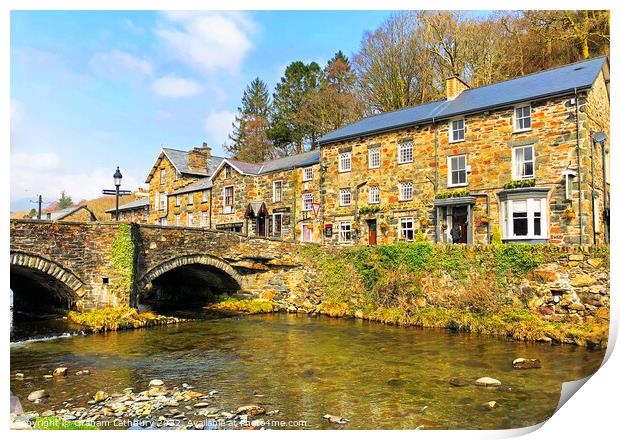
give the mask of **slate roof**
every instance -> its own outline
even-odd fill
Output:
[[[225,159],[225,161],[244,174],[253,175],[260,175],[282,170],[287,170],[295,168],[311,166],[320,162],[320,151],[316,149],[310,151],[280,158],[260,163],[255,163],[245,162],[234,159]]]
[[[79,205],[81,206],[76,206],[54,211],[42,214],[42,220],[61,220],[78,211],[84,209],[88,211],[91,215],[91,219],[95,216],[86,205]]]
[[[169,193],[170,196],[175,195],[188,193],[200,191],[212,188],[212,182],[210,178],[201,178],[196,181],[189,184],[184,187]]]
[[[326,134],[319,139],[320,144],[325,144],[372,133],[388,131],[403,127],[439,120],[486,110],[558,95],[591,87],[597,76],[607,62],[607,57],[598,57],[532,74],[464,91],[457,97],[450,101],[445,99],[400,110],[371,116]]]
[[[119,211],[124,211],[141,208],[149,206],[149,197],[143,197],[134,200],[125,204],[119,206]],[[113,213],[117,210],[114,208],[104,211],[107,213]]]
[[[194,170],[189,167],[189,151],[178,150],[171,148],[162,148],[162,151],[155,164],[151,169],[146,181],[148,183],[152,177],[161,159],[161,154],[164,154],[170,161],[176,170],[184,174],[207,177],[212,175],[215,170],[217,169],[224,158],[217,156],[211,156],[208,161],[208,165],[204,172]]]

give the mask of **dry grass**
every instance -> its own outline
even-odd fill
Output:
[[[114,307],[101,309],[85,312],[77,312],[73,311],[69,312],[68,317],[72,321],[85,327],[89,331],[96,332],[104,332],[130,328],[136,328],[169,324],[183,321],[177,318],[158,315],[152,312],[139,313],[136,309],[126,306],[124,307]]]

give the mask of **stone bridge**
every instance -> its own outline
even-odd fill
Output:
[[[269,239],[249,237],[234,233],[196,228],[110,223],[89,223],[29,220],[12,220],[10,234],[11,287],[15,303],[41,304],[46,302],[76,310],[88,310],[110,306],[127,305],[135,307],[142,303],[172,303],[178,306],[204,303],[215,294],[233,294],[267,298],[277,300],[285,297],[290,300],[298,294],[304,296],[312,291],[313,277],[306,269],[299,254],[300,244]]]

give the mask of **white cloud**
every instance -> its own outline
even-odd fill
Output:
[[[54,153],[15,153],[11,155],[11,166],[12,172],[18,174],[24,171],[30,170],[33,172],[43,172],[56,170],[60,164],[60,158]]]
[[[94,54],[89,63],[92,70],[100,76],[117,78],[127,73],[137,73],[148,76],[153,75],[153,67],[151,63],[145,59],[139,58],[129,53],[118,50],[112,50],[105,52],[99,52]]]
[[[213,111],[206,118],[204,127],[206,132],[211,138],[209,143],[212,143],[219,146],[223,145],[228,139],[228,134],[230,133],[235,117],[235,113],[225,110],[220,111]]]
[[[162,96],[174,98],[194,96],[201,93],[203,89],[201,85],[192,79],[183,78],[172,75],[168,75],[154,81],[152,85],[154,91],[158,94]]]
[[[165,41],[173,55],[192,67],[204,72],[211,72],[222,70],[232,73],[237,73],[249,51],[253,48],[252,34],[257,26],[246,13],[217,11],[209,12],[193,12],[169,11],[162,14],[169,21],[155,30],[156,34]]]

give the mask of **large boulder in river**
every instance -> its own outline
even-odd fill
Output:
[[[524,369],[541,368],[541,361],[538,359],[534,359],[518,358],[513,360],[513,368],[518,369]]]
[[[501,385],[501,383],[499,380],[489,377],[482,377],[473,382],[478,386],[482,386],[497,387]]]
[[[53,377],[62,377],[67,376],[67,370],[69,370],[65,367],[59,367],[55,369],[52,374]]]
[[[93,397],[93,400],[97,403],[101,402],[107,399],[109,396],[106,392],[99,390],[101,391],[97,391]]]
[[[149,382],[149,387],[153,388],[154,387],[163,387],[164,383],[162,380],[156,379],[154,379]]]
[[[249,416],[254,416],[265,413],[265,409],[264,408],[257,405],[245,405],[247,406],[242,406],[237,409],[236,414],[246,414]]]
[[[29,401],[31,401],[35,402],[45,398],[49,397],[49,392],[43,389],[35,391],[34,391],[30,393],[27,397]]]

